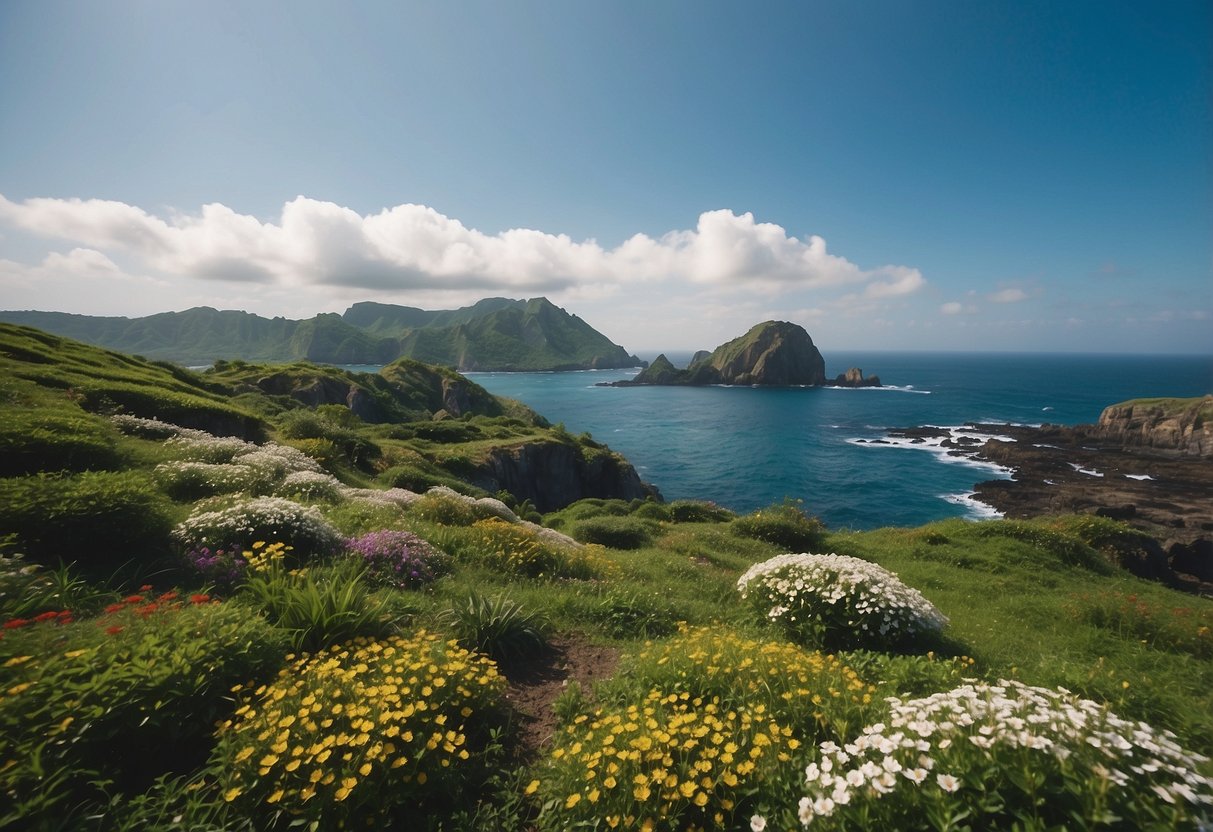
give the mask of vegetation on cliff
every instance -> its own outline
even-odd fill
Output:
[[[307,320],[269,319],[245,312],[201,307],[137,318],[84,316],[53,312],[21,311],[0,312],[0,321],[31,326],[96,345],[189,365],[204,365],[220,359],[275,362],[300,360],[338,364],[385,364],[403,357],[462,370],[502,371],[593,369],[637,366],[641,362],[579,318],[551,304],[547,299],[513,300],[492,297],[460,310],[430,311],[378,303],[357,303],[341,315],[323,313]]]
[[[828,531],[793,502],[740,517],[707,502],[591,497],[542,515],[515,494],[494,499],[472,485],[489,456],[539,444],[573,455],[538,478],[613,457],[609,449],[464,387],[465,412],[451,413],[460,378],[404,363],[378,380],[320,367],[227,365],[201,377],[12,327],[0,327],[0,425],[28,410],[27,426],[48,425],[1,480],[0,501],[0,827],[47,829],[279,829],[371,823],[395,829],[506,830],[589,828],[861,829],[875,817],[884,828],[1097,828],[1189,828],[1209,812],[1213,714],[1213,603],[1139,579],[1122,570],[1124,525],[1101,517],[945,523],[859,533]],[[124,401],[80,397],[60,376],[96,368],[103,384],[150,388]],[[367,423],[347,403],[357,391],[387,418]],[[209,432],[205,419],[253,428],[242,437]],[[165,413],[192,415],[194,425],[171,424]],[[395,422],[394,409],[428,418]]]

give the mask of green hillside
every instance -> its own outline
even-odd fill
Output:
[[[51,312],[23,311],[0,312],[0,321],[35,327],[107,348],[186,365],[207,365],[216,360],[277,361],[303,360],[337,364],[385,364],[402,356],[463,370],[543,370],[633,367],[640,361],[584,322],[542,298],[527,301],[491,298],[459,310],[433,311],[370,302],[355,304],[343,315],[321,314],[307,320],[269,319],[250,313],[204,307],[137,318],[85,316]]]
[[[21,326],[0,325],[0,830],[329,830],[364,826],[431,832],[562,832],[569,829],[752,830],[910,830],[1172,830],[1206,826],[1213,789],[1213,601],[1140,579],[1124,569],[1151,541],[1125,524],[1094,516],[931,524],[920,528],[836,533],[789,502],[741,516],[707,502],[625,493],[619,455],[449,371],[404,358],[371,375],[312,364],[226,361],[201,374],[108,351]],[[522,485],[564,500],[541,514]]]

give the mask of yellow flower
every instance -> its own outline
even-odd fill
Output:
[[[536,779],[530,782],[525,789],[524,792],[527,795],[531,795],[537,790],[540,785],[540,780]]]
[[[278,789],[272,794],[268,797],[266,802],[271,804],[276,803],[280,801],[284,794],[284,789]]]
[[[578,793],[572,793],[566,800],[565,807],[567,809],[573,808],[581,799],[581,795]]]
[[[224,794],[224,800],[229,803],[235,800],[243,791],[242,787],[237,786],[227,790]]]
[[[252,746],[248,746],[238,752],[234,758],[234,762],[239,763],[251,756],[255,750]]]
[[[373,767],[370,762],[365,762],[359,769],[359,774],[365,777],[371,773]]]
[[[701,807],[705,806],[708,802],[708,795],[704,792],[701,791],[695,795],[693,802],[696,806]]]

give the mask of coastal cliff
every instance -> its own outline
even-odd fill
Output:
[[[1213,394],[1201,398],[1185,399],[1139,399],[1110,406],[1103,411],[1093,432],[1103,439],[1113,441],[1124,447],[1145,449],[1202,457],[1213,457]]]
[[[506,490],[520,500],[530,500],[539,511],[548,512],[562,508],[580,499],[591,498],[634,500],[660,496],[654,487],[643,483],[634,467],[622,457],[601,447],[587,448],[557,441],[539,441],[516,446],[492,448],[469,475],[468,482],[491,493]]]

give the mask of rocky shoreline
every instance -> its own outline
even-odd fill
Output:
[[[1132,570],[1145,577],[1161,579],[1207,595],[1213,595],[1213,465],[1207,457],[1177,450],[1125,444],[1104,425],[1038,426],[969,423],[963,429],[924,427],[889,432],[888,440],[867,440],[868,444],[936,445],[951,455],[1007,469],[1013,478],[982,481],[975,486],[973,498],[1010,518],[1026,518],[1052,514],[1091,514],[1125,521],[1158,540],[1159,547]]]

